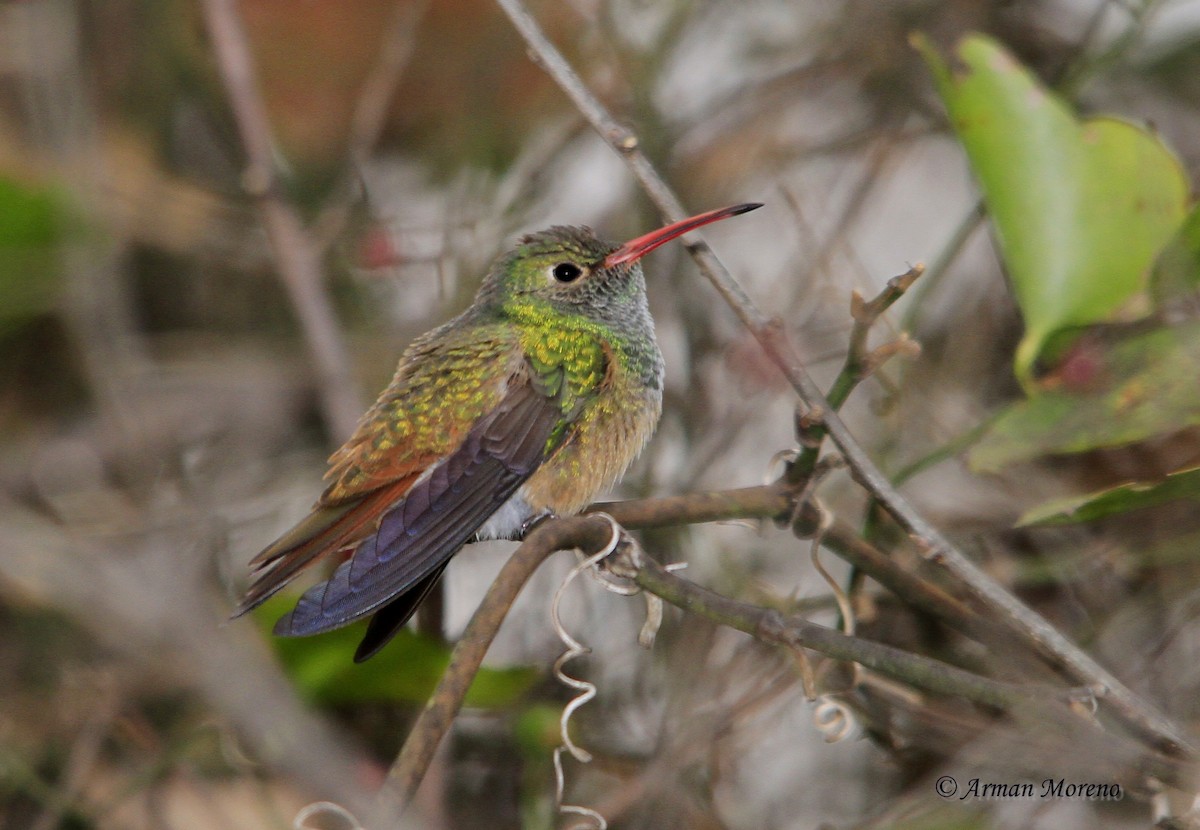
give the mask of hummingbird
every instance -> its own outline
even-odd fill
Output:
[[[403,627],[440,578],[451,557],[468,541],[519,537],[542,516],[576,514],[620,477],[650,439],[661,414],[664,365],[649,311],[641,258],[661,245],[703,225],[759,208],[761,204],[746,203],[698,214],[618,245],[600,240],[588,227],[557,226],[526,236],[494,263],[467,310],[417,339],[403,353],[393,379],[362,418],[353,436],[329,458],[328,484],[309,515],[250,560],[252,581],[234,616],[251,611],[317,561],[344,557],[328,579],[308,589],[273,629],[279,636],[306,636],[338,628],[365,617],[371,618],[353,659],[359,663],[374,655]]]

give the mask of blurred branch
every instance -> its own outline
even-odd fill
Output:
[[[0,593],[60,610],[78,621],[108,652],[141,666],[164,688],[176,681],[203,698],[233,726],[251,754],[318,796],[335,798],[357,810],[368,800],[359,775],[364,756],[300,701],[257,630],[248,625],[224,625],[226,606],[216,598],[208,544],[218,544],[222,530],[212,518],[190,511],[121,512],[121,502],[89,489],[89,474],[71,468],[69,497],[107,506],[113,524],[105,533],[91,532],[70,514],[49,516],[0,498]]]
[[[416,2],[397,2],[387,29],[384,33],[377,63],[366,79],[352,116],[348,152],[351,163],[357,165],[364,163],[375,145],[385,125],[389,107],[403,72],[413,53],[417,26],[427,7],[425,0]]]
[[[329,201],[313,223],[313,234],[324,250],[342,233],[351,214],[351,209],[361,189],[357,187],[362,167],[367,161],[384,128],[389,108],[401,78],[414,50],[417,27],[427,8],[426,0],[411,2],[403,0],[397,3],[385,32],[377,61],[364,82],[353,112],[347,146],[349,169],[346,181],[338,189],[342,195]]]
[[[1124,684],[971,561],[930,524],[907,501],[875,465],[831,407],[787,339],[782,322],[768,319],[752,302],[746,293],[698,234],[690,234],[685,243],[703,273],[761,345],[807,407],[811,422],[820,421],[859,482],[921,546],[923,555],[962,583],[986,606],[1052,662],[1061,665],[1074,680],[1087,685],[1133,729],[1170,753],[1196,753],[1182,730]],[[614,119],[552,44],[520,0],[496,0],[529,46],[534,60],[551,76],[603,139],[624,158],[636,178],[667,221],[678,221],[687,215],[677,196],[641,151],[637,135]]]
[[[261,217],[275,255],[279,273],[296,312],[315,367],[315,379],[325,423],[338,442],[352,433],[364,408],[351,368],[347,348],[323,284],[320,258],[296,210],[284,199],[275,163],[275,148],[266,108],[259,90],[248,42],[238,17],[235,0],[203,0],[202,6],[217,65],[227,91],[249,163],[243,177],[243,185],[258,204]]]
[[[557,550],[576,548],[587,551],[599,551],[611,540],[612,521],[602,516],[580,516],[549,521],[537,525],[503,566],[466,628],[436,689],[415,723],[388,775],[378,797],[371,827],[391,826],[411,801],[432,761],[438,746],[457,714],[487,651],[517,595],[538,566]]]
[[[94,707],[79,733],[70,751],[63,776],[56,789],[56,798],[47,804],[36,821],[30,825],[30,830],[53,830],[69,823],[69,814],[85,785],[87,777],[100,760],[105,741],[108,737],[118,713],[118,699],[110,679],[102,679],[91,702]]]
[[[1141,45],[1152,18],[1164,4],[1164,0],[1140,0],[1140,2],[1122,3],[1100,3],[1081,38],[1077,53],[1066,68],[1057,86],[1060,93],[1073,101],[1093,77],[1115,65]],[[1097,53],[1089,52],[1089,48],[1104,30],[1103,19],[1112,7],[1123,11],[1129,16],[1129,23],[1122,32]]]
[[[1054,694],[1066,699],[1065,690],[1033,689],[986,678],[933,659],[880,643],[861,639],[795,616],[785,616],[775,611],[728,598],[672,574],[648,558],[631,561],[625,560],[613,571],[630,578],[645,590],[680,608],[748,634],[761,641],[790,648],[810,649],[837,660],[851,661],[917,688],[946,695],[958,696],[982,705],[1005,709],[1042,703]]]
[[[22,151],[16,168],[40,170],[41,174],[54,177],[88,219],[104,216],[111,199],[109,184],[119,163],[109,155],[89,67],[85,62],[84,35],[69,3],[42,2],[0,7],[4,42],[0,56],[22,55],[22,70],[14,72],[11,79],[28,139],[29,154]],[[64,280],[61,309],[63,320],[101,418],[123,440],[137,435],[141,426],[130,400],[138,383],[153,367],[133,309],[135,304],[125,270],[129,239],[122,229],[109,226],[104,232],[70,234],[58,248]],[[22,219],[7,202],[4,212],[5,228]],[[11,283],[5,283],[5,304],[10,302]],[[11,175],[12,160],[5,158],[5,176]],[[5,139],[3,156],[7,157],[13,142]],[[13,127],[5,117],[3,133]],[[131,467],[147,461],[135,458]],[[14,267],[10,258],[4,268]]]
[[[923,301],[939,283],[975,231],[985,223],[986,209],[982,198],[977,198],[973,205],[957,224],[951,233],[950,237],[941,247],[938,254],[927,268],[919,286],[913,294],[900,324],[902,330],[912,330],[916,327],[918,310],[925,306]]]
[[[628,578],[647,591],[680,608],[745,633],[762,642],[779,645],[789,649],[808,649],[838,660],[850,661],[915,688],[963,699],[1012,714],[1032,728],[1062,734],[1066,740],[1060,746],[1076,746],[1076,735],[1095,745],[1094,737],[1104,734],[1090,718],[1073,707],[1078,697],[1069,690],[1041,685],[1024,686],[992,680],[945,663],[873,641],[864,640],[806,620],[730,599],[671,573],[652,560],[636,556],[636,548],[620,548],[611,567],[614,573]],[[1196,772],[1194,764],[1155,752],[1140,752],[1136,763],[1128,765],[1136,778],[1147,775],[1183,786],[1190,786]]]

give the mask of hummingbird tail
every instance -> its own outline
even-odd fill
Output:
[[[256,607],[282,588],[300,572],[317,560],[346,548],[370,533],[379,517],[409,490],[417,476],[413,475],[399,480],[357,499],[334,505],[318,507],[307,517],[252,559],[253,581],[232,617],[239,617]]]
[[[447,566],[443,565],[423,580],[385,605],[371,617],[365,633],[354,655],[354,662],[361,663],[372,657],[381,649],[405,626],[440,580]]]

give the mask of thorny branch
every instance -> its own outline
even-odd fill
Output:
[[[279,274],[298,317],[314,365],[322,412],[328,429],[340,441],[352,433],[364,408],[352,370],[348,351],[323,285],[320,257],[296,210],[283,197],[275,163],[275,148],[266,108],[259,90],[249,45],[237,13],[235,0],[203,0],[203,11],[219,70],[230,99],[248,161],[242,184],[255,199],[279,269]]]
[[[685,244],[702,272],[755,337],[815,418],[819,417],[859,484],[865,488],[919,544],[926,558],[964,585],[978,600],[1050,661],[1063,669],[1073,679],[1090,687],[1133,730],[1169,753],[1195,755],[1195,750],[1180,728],[1116,678],[1040,616],[974,564],[929,523],[907,501],[876,466],[836,414],[787,339],[782,322],[766,318],[698,234],[690,234]],[[496,0],[528,45],[535,61],[550,75],[604,140],[622,156],[641,185],[668,222],[679,220],[688,215],[675,194],[641,150],[637,135],[614,119],[549,40],[520,0]]]

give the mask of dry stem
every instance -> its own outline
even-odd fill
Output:
[[[770,320],[755,307],[746,293],[696,233],[686,245],[704,274],[758,341],[807,407],[820,411],[824,426],[858,481],[920,545],[930,561],[942,567],[1027,642],[1076,681],[1087,685],[1132,729],[1164,750],[1176,754],[1196,754],[1184,732],[1144,699],[1132,691],[1087,654],[967,558],[915,510],[879,470],[833,410],[788,341],[781,322]],[[613,119],[543,32],[520,0],[496,0],[526,42],[535,61],[550,75],[604,140],[622,156],[641,185],[667,221],[678,221],[688,215],[677,197],[641,150],[636,134]]]
[[[348,351],[324,287],[319,256],[297,212],[283,197],[275,165],[275,148],[265,104],[260,94],[249,45],[238,17],[235,0],[203,0],[203,11],[219,69],[231,103],[249,163],[242,179],[247,191],[255,198],[278,266],[280,277],[294,307],[315,368],[315,379],[326,425],[339,442],[352,433],[365,407],[351,369]]]

